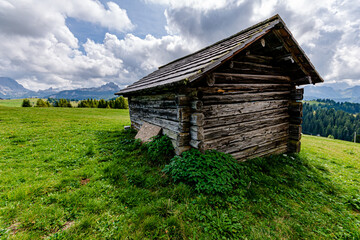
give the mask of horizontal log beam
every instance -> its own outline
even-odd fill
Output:
[[[247,93],[228,95],[219,95],[203,96],[202,100],[203,100],[204,104],[207,105],[219,103],[236,103],[243,102],[258,101],[279,100],[284,100],[289,98],[290,92],[291,91],[284,91],[280,92],[276,92],[254,93]]]
[[[289,106],[289,101],[287,100],[272,100],[268,101],[248,102],[241,103],[219,104],[219,103],[212,105],[206,106],[205,105],[203,109],[203,113],[206,119],[211,118],[215,118],[228,116],[232,116],[241,114],[250,113],[261,111],[265,109],[271,109],[287,107]]]
[[[204,131],[204,137],[207,143],[210,140],[217,139],[230,136],[241,134],[259,129],[283,123],[287,123],[288,126],[288,120],[289,118],[287,114],[282,114],[272,118],[263,118],[258,120],[246,122],[242,122],[234,124],[212,128],[206,129]]]
[[[288,109],[287,107],[283,107],[281,108],[275,108],[263,111],[260,111],[248,113],[244,113],[235,115],[219,117],[211,118],[206,118],[203,125],[205,129],[211,128],[219,126],[225,126],[238,123],[243,122],[255,121],[262,118],[270,119],[271,118],[275,118],[280,115],[284,115],[288,116]]]
[[[271,139],[274,135],[278,133],[287,135],[288,133],[289,123],[282,123],[280,124],[274,125],[257,129],[250,131],[240,133],[242,134],[237,134],[211,140],[204,140],[204,149],[216,149],[221,148],[230,149],[231,146],[240,150],[242,146],[243,147],[249,146],[251,144],[255,144],[259,141],[261,141],[267,137]],[[251,141],[252,137],[258,139],[254,142]]]

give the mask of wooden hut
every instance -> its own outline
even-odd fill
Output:
[[[240,160],[277,153],[292,152],[300,152],[301,125],[303,89],[295,86],[324,82],[323,81],[278,14],[275,16],[194,53],[169,63],[115,94],[128,97],[131,123],[133,128],[138,129],[146,122],[161,127],[163,132],[171,138],[177,154],[181,153],[193,147],[203,151],[209,149],[215,149],[219,151],[232,154],[235,158]]]

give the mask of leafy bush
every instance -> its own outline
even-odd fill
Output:
[[[163,136],[157,136],[150,142],[143,145],[147,148],[147,157],[150,163],[154,164],[155,165],[160,165],[164,164],[169,163],[170,159],[174,156],[174,149],[171,141],[169,137],[165,135],[161,135]]]
[[[346,203],[355,211],[360,211],[360,195],[355,195],[351,196]]]
[[[31,107],[32,106],[29,99],[24,99],[22,103],[22,107]]]
[[[45,101],[39,98],[37,101],[35,106],[38,107],[50,107],[50,103],[47,101]]]
[[[100,100],[93,99],[81,100],[78,105],[79,108],[103,108],[122,109],[128,109],[128,103],[127,99],[121,96],[115,99],[109,100],[100,99]]]
[[[72,106],[70,102],[71,101],[69,101],[66,99],[59,99],[55,101],[54,106],[55,107],[67,107],[71,108]]]
[[[199,151],[195,149],[184,152],[181,156],[175,156],[171,161],[169,165],[166,165],[163,171],[171,176],[175,182],[182,182],[194,186],[196,191],[208,194],[229,193],[236,185],[241,182],[240,174],[242,166],[236,162],[234,158],[231,155],[222,153],[212,150],[207,151],[203,154]]]

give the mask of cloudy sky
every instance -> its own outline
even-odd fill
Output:
[[[197,0],[43,0],[0,0],[0,76],[12,77],[31,90],[45,89],[51,87],[67,89],[98,86],[111,81],[116,83],[121,87],[128,85],[168,62],[228,36],[278,13],[283,19],[312,62],[328,84],[335,83],[340,86],[351,85],[360,85],[360,2],[355,0]]]

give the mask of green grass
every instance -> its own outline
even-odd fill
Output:
[[[23,100],[24,99],[3,99],[1,100],[0,101],[0,106],[11,107],[21,107]],[[30,101],[32,105],[35,105],[37,100],[37,98],[29,98]]]
[[[0,106],[9,107],[21,107],[22,105],[23,99],[0,99]],[[39,98],[28,98],[33,106],[35,106],[38,99]],[[71,103],[73,107],[77,107],[79,101],[71,101]],[[42,99],[45,101],[48,99]]]
[[[299,155],[282,155],[241,163],[244,167],[243,179],[247,181],[246,187],[239,186],[227,195],[210,196],[196,193],[190,185],[174,184],[170,178],[162,173],[163,165],[155,165],[149,162],[146,149],[133,139],[135,133],[122,131],[124,125],[129,125],[128,111],[108,109],[18,108],[0,106],[0,239],[157,239],[214,239],[225,238],[248,239],[360,239],[360,179],[360,144],[309,136],[303,136],[302,151]]]

